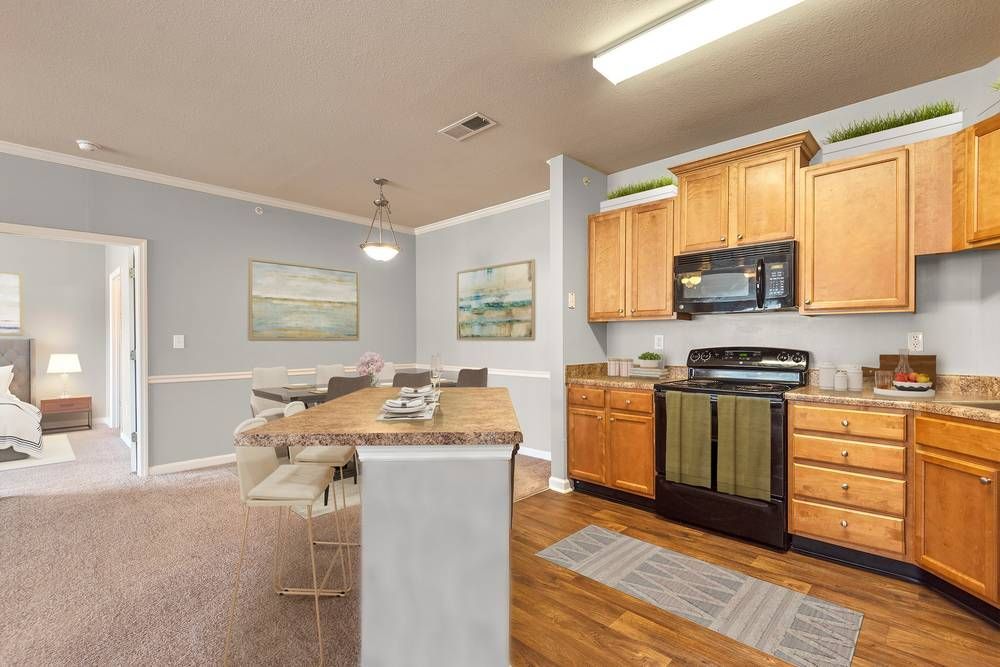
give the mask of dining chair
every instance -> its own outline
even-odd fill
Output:
[[[283,416],[285,404],[281,402],[259,397],[254,394],[253,389],[272,387],[281,387],[289,383],[287,367],[254,367],[252,371],[252,381],[250,395],[250,404],[252,417],[262,417],[266,419],[273,419]]]
[[[431,384],[430,371],[423,371],[421,372],[397,372],[393,378],[393,387],[405,387],[416,388]]]
[[[396,372],[395,367],[393,362],[384,362],[383,368],[378,375],[378,383],[387,383],[391,382]]]
[[[469,368],[464,368],[459,370],[457,381],[457,387],[486,387],[488,379],[488,368],[473,369]]]
[[[240,580],[245,559],[250,509],[258,507],[284,508],[279,515],[273,577],[275,591],[280,595],[308,595],[313,597],[320,662],[323,663],[323,646],[319,602],[320,596],[345,596],[349,589],[323,589],[317,574],[315,546],[320,543],[314,537],[312,506],[322,494],[329,481],[329,474],[325,469],[280,464],[274,449],[269,447],[235,446],[235,451],[241,500],[244,504],[243,528],[225,639],[223,665],[227,664],[239,595]],[[303,507],[305,512],[312,579],[312,588],[285,587],[281,585],[281,554],[283,519],[292,507]],[[265,425],[268,421],[260,416],[243,421],[234,431],[234,436],[247,430]],[[336,560],[332,560],[322,582],[323,586]]]
[[[344,364],[330,364],[328,365],[316,365],[316,379],[315,383],[317,387],[327,386],[329,381],[333,377],[344,375]]]
[[[289,417],[306,410],[306,406],[304,402],[300,401],[292,401],[285,406],[283,412],[283,417]]]

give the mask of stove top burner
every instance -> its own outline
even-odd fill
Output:
[[[720,391],[728,393],[780,395],[791,389],[793,385],[778,383],[752,383],[712,379],[689,379],[662,384],[662,388],[667,390],[676,389],[689,389],[715,391]]]

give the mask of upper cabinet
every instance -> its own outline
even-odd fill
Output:
[[[965,178],[964,205],[964,225],[965,241],[971,247],[1000,241],[1000,114],[967,128],[961,135],[964,142],[964,174]]]
[[[807,313],[914,311],[913,285],[914,260],[910,245],[911,229],[909,210],[908,167],[908,149],[903,148],[808,167],[801,171],[800,287],[801,311]]]
[[[810,133],[806,132],[671,168],[678,179],[677,254],[711,250],[795,238],[796,175],[798,169],[807,165],[819,146]]]
[[[673,319],[673,256],[672,247],[675,205],[674,198],[660,201],[629,208],[591,215],[589,219],[589,281],[588,320],[603,321],[630,319]]]

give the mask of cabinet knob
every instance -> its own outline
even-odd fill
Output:
[[[841,485],[841,489],[845,490],[845,491],[849,489],[849,484],[847,483],[842,483]]]
[[[630,399],[626,399],[625,402],[626,405],[631,405],[631,401]]]
[[[810,298],[806,298],[804,301],[805,304],[807,305],[811,304],[811,300]]]
[[[988,485],[992,483],[992,479],[988,477],[982,476],[984,477],[980,477],[980,482],[984,485]]]
[[[725,236],[721,236],[720,238],[720,242],[724,242],[726,241],[726,237]]]
[[[619,309],[618,311],[620,314],[624,312],[624,309]]]
[[[603,420],[603,416],[599,415],[597,417],[598,422],[599,421]]]
[[[615,421],[615,418],[614,417],[610,417],[609,420],[611,421]]]
[[[738,240],[742,240],[743,238],[743,234],[738,234],[737,237]]]
[[[635,314],[636,310],[634,307],[632,310],[631,308],[631,313]]]
[[[849,422],[846,418],[841,421],[841,425],[846,428],[849,426]]]
[[[841,452],[841,456],[845,458],[846,458],[850,455],[849,454],[848,450],[842,450]]]
[[[848,522],[845,520],[841,520],[840,523],[841,527],[845,527],[844,528],[848,527]]]
[[[587,395],[583,394],[585,395],[581,395],[581,400],[587,400]]]

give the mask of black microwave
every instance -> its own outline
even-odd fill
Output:
[[[675,257],[674,268],[674,296],[677,313],[724,313],[795,309],[795,241],[785,241]]]

